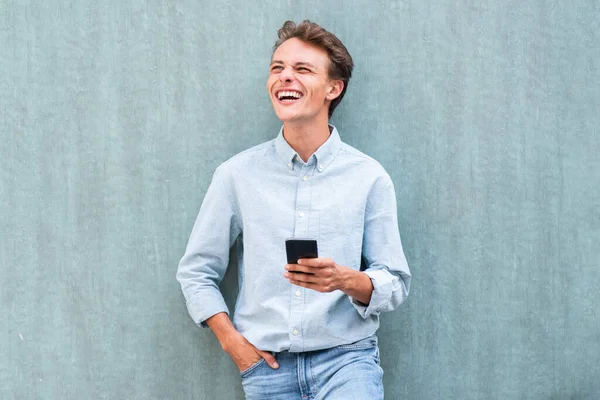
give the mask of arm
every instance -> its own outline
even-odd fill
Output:
[[[179,264],[176,277],[180,283],[186,302],[189,314],[197,325],[207,327],[205,321],[210,317],[221,312],[230,313],[219,289],[219,285],[225,275],[229,260],[229,250],[241,232],[241,228],[237,215],[236,201],[226,173],[219,167],[215,172],[213,179],[204,199],[190,236],[185,253]]]
[[[226,313],[222,312],[215,315],[206,320],[207,324],[213,332],[219,341],[223,349],[232,359],[238,367],[240,371],[244,371],[262,358],[273,368],[277,369],[279,366],[275,358],[271,353],[264,351],[258,349],[244,338],[234,327],[229,317]]]
[[[382,311],[391,311],[407,298],[411,276],[403,251],[398,229],[395,193],[390,177],[386,174],[376,181],[368,197],[363,238],[363,255],[368,267],[364,272],[336,264],[334,260],[326,258],[299,259],[297,264],[287,264],[284,276],[293,284],[321,292],[331,292],[339,289],[349,296],[352,303],[362,317],[366,318],[372,315],[378,315]],[[304,272],[307,274],[299,274],[294,272]]]
[[[410,271],[404,254],[398,227],[395,191],[390,177],[386,174],[375,181],[367,202],[363,239],[363,256],[367,267],[364,272],[372,282],[373,292],[368,303],[351,299],[352,303],[363,318],[385,311],[392,311],[402,303],[407,297],[409,292],[411,277]]]
[[[196,324],[210,328],[216,336],[225,352],[227,352],[241,371],[252,365],[263,357],[273,369],[278,367],[274,357],[269,353],[257,349],[236,330],[229,317],[229,312],[219,288],[220,283],[225,275],[229,260],[229,250],[241,232],[235,197],[230,187],[230,183],[222,170],[218,168],[205,197],[188,242],[186,251],[179,264],[177,278],[181,285],[189,313]]]
[[[300,286],[323,292],[330,292],[336,290],[340,290],[357,301],[364,304],[369,304],[374,289],[371,279],[366,273],[347,267],[339,265],[329,258],[315,258],[311,259],[302,259],[298,260],[298,264],[292,265],[286,265],[285,268],[288,272],[284,273],[284,277],[289,279],[291,283]],[[304,272],[308,274],[293,274],[297,271]]]
[[[367,267],[364,272],[336,264],[334,260],[326,258],[300,259],[297,264],[286,265],[284,276],[293,284],[322,292],[329,292],[340,290],[349,296],[351,302],[363,318],[367,318],[371,315],[378,315],[382,311],[391,311],[407,298],[411,276],[403,251],[398,230],[395,191],[389,175],[385,174],[376,181],[369,194],[366,207],[363,240],[363,254]],[[299,274],[293,272],[304,272],[308,274]]]

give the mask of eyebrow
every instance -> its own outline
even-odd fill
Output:
[[[294,67],[301,66],[306,66],[311,68],[316,69],[316,67],[310,63],[306,62],[296,62],[294,65]],[[270,65],[279,64],[284,64],[284,62],[280,60],[273,60]]]

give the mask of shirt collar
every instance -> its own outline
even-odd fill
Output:
[[[337,130],[333,125],[329,125],[331,133],[326,142],[321,145],[313,155],[315,156],[317,163],[317,170],[322,173],[331,163],[341,148],[342,142]],[[297,154],[295,150],[288,144],[283,135],[283,126],[275,140],[275,145],[276,151],[280,159],[291,169],[293,169],[293,161]]]

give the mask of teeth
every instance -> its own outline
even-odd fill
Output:
[[[301,98],[301,94],[297,92],[293,91],[280,91],[277,96],[278,96],[279,99],[282,99],[284,97],[293,97],[297,99]]]

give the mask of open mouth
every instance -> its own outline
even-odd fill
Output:
[[[282,90],[277,92],[276,91],[276,96],[280,102],[285,103],[292,103],[298,100],[303,97],[303,94],[297,91],[291,90]]]

